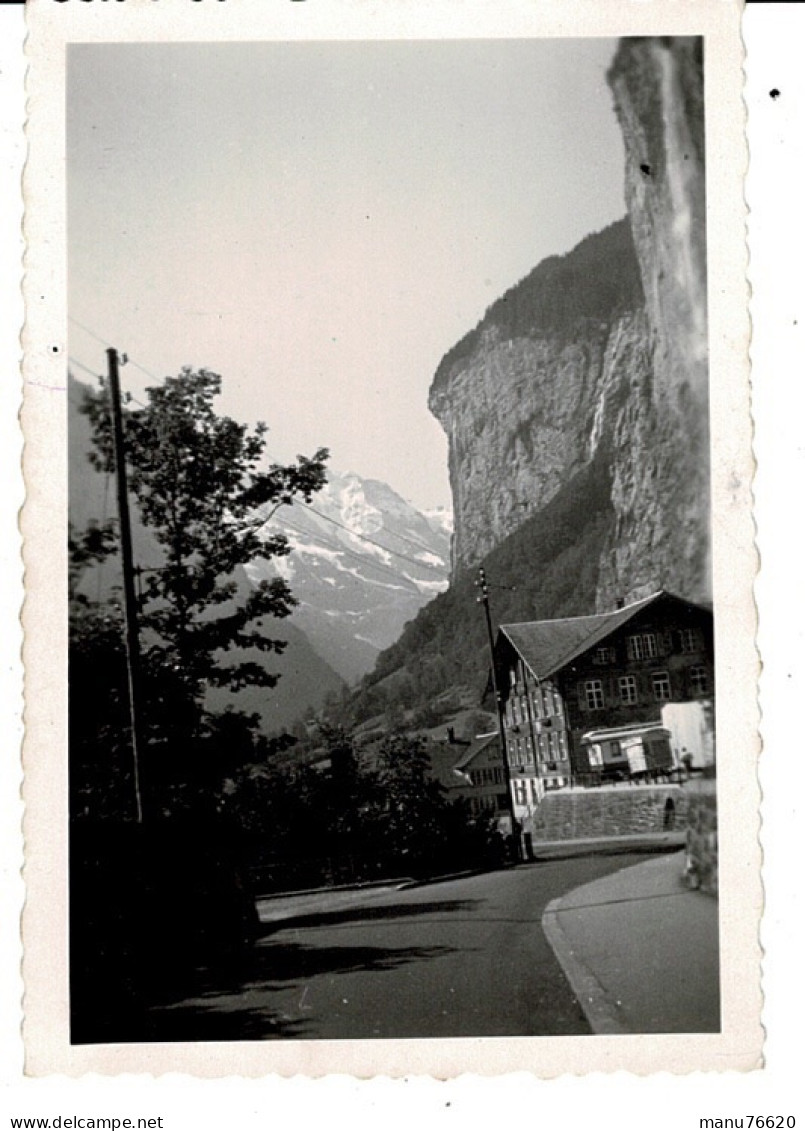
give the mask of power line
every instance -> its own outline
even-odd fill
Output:
[[[392,550],[378,542],[364,535],[358,533],[350,528],[318,510],[310,504],[303,504],[321,518],[344,530],[352,536],[376,547],[383,551],[420,568],[442,576],[442,572],[428,564],[403,554],[398,551]],[[409,541],[400,535],[393,535],[399,537],[404,541]]]
[[[384,563],[372,560],[353,551],[334,540],[324,539],[324,543],[327,548],[351,558],[365,566],[369,565],[373,569],[390,577],[398,583],[408,581],[410,590],[418,594],[421,592],[413,580],[397,573]],[[285,519],[284,523],[291,531],[304,536],[309,536],[309,532],[304,530]]]
[[[441,579],[444,572],[420,560],[390,549],[379,542],[357,532],[320,511],[310,504],[303,504],[319,517],[345,531],[351,536],[374,546],[380,550],[412,565],[430,572]],[[68,314],[68,319],[98,342],[109,348],[114,348],[103,338],[74,316]],[[397,533],[390,532],[389,536],[427,553],[434,552],[426,544]],[[155,375],[126,354],[127,363],[138,369],[156,381],[161,381]],[[70,362],[100,381],[100,376],[77,359],[70,357]],[[148,407],[130,393],[126,393],[126,398],[143,408]],[[292,527],[299,534],[306,532]],[[389,571],[396,579],[400,576]],[[344,547],[334,544],[341,551]]]
[[[71,355],[68,355],[68,362],[72,365],[82,370],[97,380],[102,380],[102,375],[93,370],[75,358]]]
[[[68,314],[68,320],[83,330],[105,347],[112,348],[108,342],[88,327],[73,316]]]
[[[391,531],[386,531],[387,535],[410,545],[415,549],[423,551],[430,554],[434,553],[433,549],[425,543],[414,538]],[[319,511],[310,503],[303,503],[305,507],[320,517],[337,525],[355,537],[362,538],[366,541],[372,542],[372,540],[358,534],[350,528],[338,522],[327,515]],[[442,572],[420,561],[407,558],[379,543],[372,543],[387,552],[403,558],[422,568],[429,568],[436,573]],[[282,462],[275,457],[266,453],[268,457],[274,464]]]
[[[415,549],[422,550],[428,553],[433,553],[432,548],[423,542],[393,531],[385,531],[388,537],[394,538],[411,546]],[[357,537],[362,537],[348,527],[339,523],[333,519],[319,511],[312,504],[306,503],[305,506],[321,517],[340,526],[345,530]],[[373,543],[390,553],[396,553],[379,543]],[[416,561],[415,564],[428,568],[424,563]],[[397,553],[397,556],[404,556]],[[366,541],[372,541],[367,538]]]
[[[80,369],[99,380],[104,380],[103,375],[101,375],[71,355],[69,355],[68,360],[70,364]],[[124,394],[125,403],[132,402],[144,409],[148,407],[145,403],[140,400],[130,392]]]
[[[139,363],[131,358],[130,356],[127,356],[127,364],[131,365],[139,370],[147,376],[161,385],[165,379],[158,377]]]
[[[73,323],[101,344],[108,348],[114,348],[111,344],[72,315],[68,315],[68,320]],[[128,364],[133,366],[158,383],[162,383],[162,379],[158,377],[131,357],[130,355],[126,354],[126,362],[121,364]]]

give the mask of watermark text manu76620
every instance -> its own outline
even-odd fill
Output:
[[[746,1129],[746,1131],[775,1131],[781,1129],[788,1131],[796,1127],[796,1118],[792,1115],[744,1115],[736,1117],[717,1117],[713,1118],[703,1117],[699,1119],[699,1128],[703,1131],[709,1131],[709,1129]]]

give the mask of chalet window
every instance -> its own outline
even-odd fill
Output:
[[[680,643],[681,651],[687,653],[699,650],[700,644],[700,640],[699,633],[694,629],[687,628],[680,631]]]
[[[628,675],[619,677],[618,685],[620,701],[624,704],[636,704],[638,699],[637,690],[637,681],[635,676],[631,675]]]
[[[567,735],[565,731],[558,731],[559,749],[559,757],[561,761],[566,761],[568,758],[568,748]]]
[[[528,764],[534,764],[534,755],[532,738],[528,735],[525,740],[525,759]]]
[[[592,710],[602,709],[604,706],[604,697],[602,680],[597,679],[584,681],[584,691],[587,709]]]
[[[691,692],[696,695],[705,695],[709,690],[709,681],[707,669],[703,666],[698,665],[690,668],[689,675]]]
[[[630,660],[652,659],[658,655],[656,634],[652,633],[642,633],[629,636],[627,639],[627,655]]]
[[[538,737],[539,759],[542,763],[548,761],[549,757],[548,735],[545,733],[540,733]]]
[[[545,713],[544,710],[542,694],[540,688],[536,688],[533,692],[532,701],[535,713],[537,717],[541,717]]]
[[[607,647],[599,647],[594,650],[592,657],[593,664],[598,665],[607,665],[615,661],[615,652],[613,648]]]
[[[668,673],[664,672],[656,672],[652,673],[652,687],[655,700],[660,701],[665,701],[670,700],[671,694],[670,679]]]

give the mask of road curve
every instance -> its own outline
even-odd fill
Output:
[[[545,862],[397,891],[361,892],[334,907],[306,902],[297,917],[273,923],[240,970],[208,975],[197,994],[149,1010],[140,1040],[362,1039],[558,1035],[586,1034],[591,1031],[540,926],[546,904],[567,891],[647,858],[636,853]]]

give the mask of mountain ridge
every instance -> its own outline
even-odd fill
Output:
[[[330,469],[327,483],[311,505],[298,504],[278,510],[271,520],[271,531],[287,536],[292,551],[287,557],[274,559],[268,567],[258,562],[247,571],[254,582],[275,572],[289,583],[299,604],[292,617],[316,650],[349,684],[371,671],[379,654],[397,639],[406,624],[428,600],[448,585],[449,540],[441,521],[431,522],[384,482]]]
[[[384,482],[330,470],[328,483],[309,506],[299,502],[279,509],[265,526],[266,534],[286,534],[292,547],[290,555],[245,566],[243,584],[278,574],[288,579],[298,604],[290,616],[279,621],[271,631],[288,642],[283,655],[249,656],[281,677],[274,689],[245,689],[228,697],[217,691],[209,693],[210,704],[220,711],[229,706],[258,714],[266,734],[289,727],[370,670],[380,652],[393,641],[425,602],[448,583],[449,536],[445,529],[446,514],[425,517]],[[87,457],[91,447],[90,424],[79,408],[87,386],[68,374],[68,458],[70,522],[81,531],[91,522],[103,522],[115,515],[114,491],[108,478],[93,468]],[[78,584],[93,600],[105,600],[123,587],[119,557],[113,556],[100,565],[86,569]],[[136,563],[153,569],[162,558],[162,549],[137,515],[136,500],[132,500],[132,536]]]

